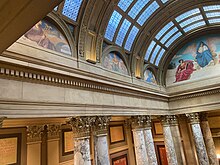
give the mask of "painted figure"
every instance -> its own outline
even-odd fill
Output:
[[[193,61],[187,60],[183,61],[185,60],[181,59],[180,58],[179,63],[180,63],[176,71],[176,80],[175,82],[183,81],[184,80],[188,80],[195,69],[194,70],[194,66]]]
[[[146,81],[146,82],[151,83],[157,84],[156,81],[156,80],[154,75],[151,71],[147,70],[145,71]]]
[[[204,42],[200,42],[199,46],[198,46],[196,54],[197,54],[196,57],[197,62],[200,67],[204,67],[208,65],[210,62],[211,61],[213,60],[212,54],[209,48]]]

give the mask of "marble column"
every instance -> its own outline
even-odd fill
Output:
[[[74,164],[79,165],[91,165],[90,146],[90,136],[91,124],[94,122],[95,118],[93,117],[87,117],[83,116],[81,117],[73,117],[69,118],[68,124],[70,124],[74,133],[74,139],[75,137],[74,144]]]
[[[211,132],[208,121],[207,117],[205,113],[201,113],[200,116],[200,123],[204,139],[206,147],[209,160],[210,165],[219,165],[219,164],[215,150],[215,147]]]
[[[109,153],[109,149],[107,137],[107,129],[110,119],[110,117],[106,116],[100,116],[96,117],[96,120],[94,124],[94,132],[95,150],[95,164],[98,165],[110,165]]]
[[[170,117],[170,126],[173,139],[174,143],[175,150],[177,158],[177,161],[179,165],[183,165],[187,163],[186,162],[184,152],[182,141],[182,139],[180,133],[178,120],[177,116],[173,115],[171,116]]]
[[[133,137],[134,141],[135,153],[136,161],[137,165],[148,165],[147,153],[146,151],[145,140],[143,128],[144,126],[144,116],[136,116],[131,118],[132,126]]]
[[[164,140],[166,151],[168,163],[170,165],[178,165],[177,157],[176,155],[174,143],[171,131],[170,124],[170,120],[171,116],[161,116],[161,122],[163,126],[163,130]]]
[[[209,165],[209,161],[205,145],[199,122],[199,114],[197,113],[189,113],[191,114],[186,114],[186,115],[191,126],[193,137],[195,143],[198,159],[200,165]]]
[[[1,129],[3,125],[3,121],[7,118],[5,117],[0,117],[0,127]]]
[[[151,126],[151,117],[149,116],[145,116],[144,127],[144,131],[145,143],[146,149],[148,160],[149,165],[156,165],[158,164],[157,161],[155,149],[154,144],[152,133]]]

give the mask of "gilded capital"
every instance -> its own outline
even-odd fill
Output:
[[[0,127],[1,129],[3,125],[3,121],[7,118],[5,117],[0,117]]]
[[[171,117],[170,115],[170,125],[173,126],[179,125],[178,124],[178,119],[176,115],[172,115]]]
[[[190,114],[186,114],[186,116],[188,120],[189,123],[192,124],[199,123],[200,122],[199,118],[199,114],[197,113],[188,113]]]
[[[48,139],[54,139],[59,138],[59,136],[61,125],[57,124],[50,124],[52,125],[47,125],[47,133]]]
[[[81,117],[72,117],[68,119],[70,120],[66,123],[70,124],[74,133],[75,137],[85,137],[90,136],[90,132],[92,123],[94,123],[96,117],[92,117],[88,116],[89,117],[83,116],[79,116]]]
[[[107,133],[107,129],[109,124],[109,122],[111,118],[110,116],[98,116],[95,118],[95,122],[93,124],[94,132],[96,135],[105,134]]]
[[[145,116],[132,116],[131,119],[131,125],[133,129],[140,128],[144,128],[144,126]]]
[[[41,136],[42,132],[44,129],[44,125],[37,125],[35,126],[27,126],[27,141],[30,142],[41,141]]]

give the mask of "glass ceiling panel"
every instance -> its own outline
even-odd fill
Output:
[[[171,22],[169,23],[160,30],[158,34],[157,34],[155,38],[158,40],[163,36],[161,35],[163,35],[174,25],[173,22]]]
[[[196,23],[183,29],[186,33],[187,32],[202,26],[203,26],[207,24],[203,21]]]
[[[220,23],[220,18],[216,18],[218,19],[212,19],[208,20],[210,24]]]
[[[155,41],[152,41],[149,46],[146,52],[145,56],[145,60],[148,60],[153,48],[154,48],[154,47],[156,43]]]
[[[131,18],[135,19],[136,17],[143,8],[150,0],[138,0],[131,9],[128,14]]]
[[[120,46],[122,46],[124,39],[131,24],[131,22],[130,22],[126,19],[125,19],[122,24],[118,33],[116,40],[116,44]]]
[[[74,21],[76,21],[78,16],[79,10],[83,1],[84,0],[65,0],[64,6],[63,9],[62,14],[71,19]]]
[[[135,39],[137,34],[138,34],[139,30],[136,26],[133,26],[128,37],[125,45],[125,49],[129,51],[130,51],[131,48]]]
[[[165,3],[169,1],[170,0],[160,0],[163,2],[161,3]]]
[[[134,0],[120,0],[120,2],[118,4],[119,7],[125,12],[131,4],[133,1]]]
[[[206,13],[207,18],[220,17],[220,12],[209,12],[211,13]]]
[[[167,47],[169,47],[175,40],[179,38],[182,34],[183,33],[179,32],[176,34],[170,39],[169,40],[165,45]]]
[[[159,63],[165,52],[165,49],[162,48],[156,60],[155,64],[157,67]]]
[[[197,15],[199,16],[195,16],[190,18],[186,20],[181,23],[180,24],[180,25],[182,28],[194,22],[201,20],[203,20],[203,19],[202,15]]]
[[[153,52],[151,57],[150,62],[153,63],[161,47],[162,46],[157,45]]]
[[[178,31],[177,27],[175,27],[171,29],[160,41],[163,45],[172,35]]]
[[[179,22],[186,18],[196,14],[200,13],[200,11],[197,7],[196,9],[191,10],[184,13],[177,17],[176,16],[176,21]]]
[[[148,18],[156,11],[159,7],[158,3],[155,1],[154,2],[150,4],[140,16],[137,21],[141,26],[145,23]]]
[[[106,38],[111,41],[113,40],[115,32],[122,17],[123,16],[116,11],[114,11],[109,21],[107,28],[106,27],[105,38]]]
[[[205,6],[203,7],[204,11],[209,11],[216,10],[220,10],[220,5],[213,5],[209,6]]]

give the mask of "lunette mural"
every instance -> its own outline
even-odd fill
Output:
[[[128,75],[128,71],[126,66],[124,62],[121,58],[118,52],[110,52],[109,54],[105,56],[102,64],[103,67],[115,72],[118,72],[123,74]]]
[[[220,65],[218,65],[220,61],[220,34],[210,34],[212,35],[208,35],[195,39],[187,44],[180,50],[176,54],[172,59],[168,67],[167,76],[167,85],[184,81],[190,81],[207,77],[219,75]]]
[[[71,52],[70,47],[65,37],[64,36],[58,29],[55,25],[48,21],[44,19],[40,21],[22,36],[21,39],[25,40],[30,43],[28,44],[36,45],[40,47],[46,48],[54,51],[68,55],[71,55]]]
[[[152,71],[151,71],[148,69],[146,69],[144,73],[144,80],[148,83],[157,84],[157,82],[155,76]]]

